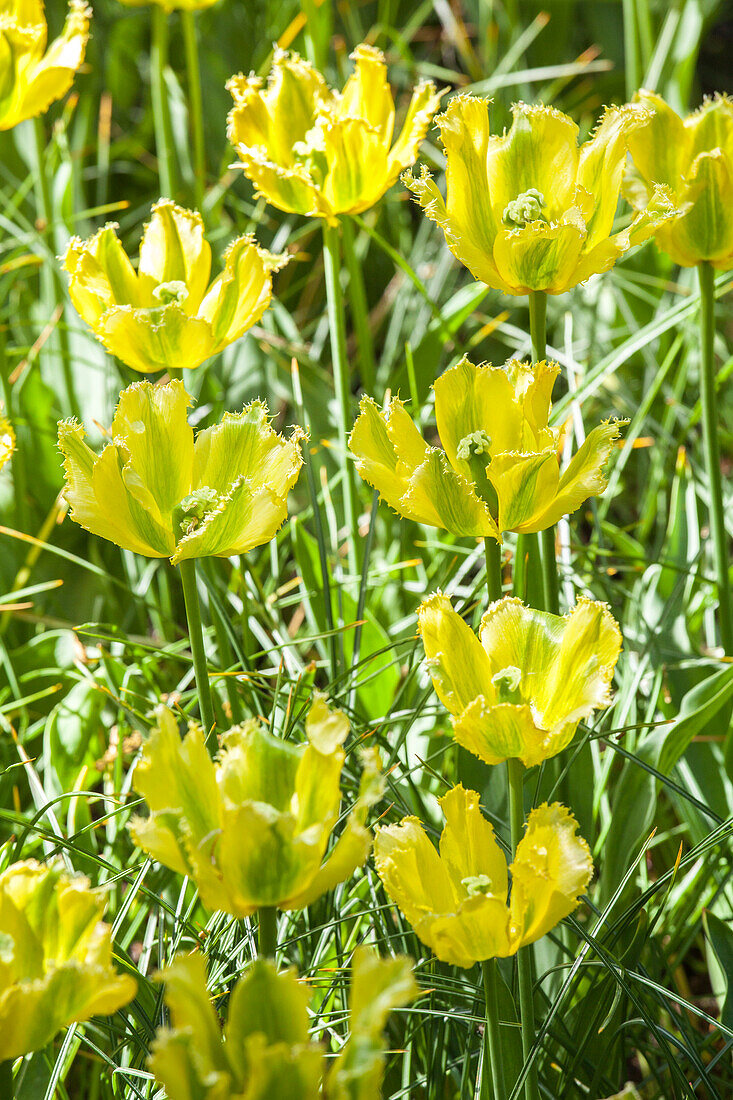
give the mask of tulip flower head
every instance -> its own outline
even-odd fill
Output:
[[[733,100],[721,94],[705,101],[701,108],[683,120],[656,93],[640,90],[633,100],[654,112],[649,126],[630,137],[629,148],[633,161],[624,178],[624,194],[637,210],[644,205],[658,183],[668,187],[676,202],[684,211],[679,218],[660,229],[656,239],[657,246],[681,266],[694,266],[704,261],[721,270],[733,269]]]
[[[439,698],[452,716],[453,733],[457,742],[490,765],[517,757],[528,768],[557,754],[571,742],[580,721],[611,702],[610,685],[622,645],[620,629],[606,605],[581,597],[572,611],[564,617],[526,607],[518,598],[506,597],[491,604],[482,619],[478,637],[439,592],[422,603],[417,616],[425,650],[427,667]]]
[[[0,1063],[46,1047],[62,1027],[89,1019],[94,1015],[110,1015],[135,997],[136,984],[131,976],[117,974],[112,967],[111,927],[100,922],[106,905],[102,896],[90,890],[87,878],[66,873],[58,864],[43,865],[32,860],[11,864],[0,877]]]
[[[671,196],[664,187],[654,187],[644,208],[625,230],[612,233],[629,138],[647,124],[650,113],[639,105],[608,108],[590,140],[578,147],[578,126],[567,116],[551,107],[515,104],[511,129],[500,136],[489,133],[489,101],[462,94],[451,99],[446,111],[436,118],[446,155],[447,199],[443,198],[426,168],[417,179],[407,172],[402,179],[431,219],[443,229],[449,249],[477,280],[511,295],[540,291],[559,295],[596,274],[607,271],[632,246],[645,241],[676,213]]]
[[[223,271],[210,282],[211,248],[206,240],[200,213],[183,209],[163,198],[153,206],[151,219],[144,229],[137,273],[120,243],[114,223],[105,226],[85,242],[73,237],[62,262],[69,275],[69,294],[76,309],[106,349],[133,369],[145,373],[167,370],[193,369],[228,346],[260,319],[272,300],[272,273],[285,265],[288,257],[273,255],[258,246],[251,235],[234,240],[225,253]]]
[[[512,878],[511,898],[507,905],[508,877],[506,861],[490,825],[480,812],[478,794],[459,785],[439,800],[446,820],[438,854],[417,817],[407,817],[398,825],[377,828],[374,847],[375,866],[387,892],[421,939],[441,960],[463,968],[491,958],[512,956],[518,949],[539,939],[576,908],[592,877],[593,863],[587,843],[577,835],[577,822],[561,804],[543,804],[530,813],[525,834],[518,844],[510,870]]]
[[[278,972],[271,962],[257,959],[235,987],[229,1000],[228,1019],[222,1031],[208,994],[205,962],[201,955],[178,956],[157,978],[165,983],[165,998],[172,1026],[158,1029],[149,1065],[171,1100],[187,1100],[193,1096],[208,1100],[321,1100],[321,1080],[326,1076],[329,1097],[342,1098],[358,1095],[359,1100],[379,1100],[385,1045],[381,1035],[391,1011],[412,1001],[419,993],[407,958],[381,959],[363,946],[353,953],[349,1037],[336,1058],[326,1058],[324,1049],[310,1041],[308,1012],[309,990],[292,969]]]
[[[258,401],[244,407],[240,414],[226,413],[221,423],[194,434],[186,418],[190,399],[180,381],[155,386],[148,382],[135,383],[122,392],[112,423],[111,440],[98,456],[84,441],[84,428],[74,419],[59,424],[59,446],[64,458],[66,486],[64,493],[74,519],[87,530],[146,557],[170,557],[174,565],[187,558],[240,555],[272,539],[287,517],[287,496],[298,477],[302,461],[299,444],[304,434],[297,428],[289,440],[273,431],[266,406]]]
[[[42,0],[0,0],[0,130],[8,130],[25,120],[45,112],[51,103],[65,95],[83,61],[89,34],[89,22],[93,11],[84,0],[70,0],[66,22],[61,35],[46,49],[48,32]]]
[[[173,715],[163,707],[134,773],[135,788],[147,801],[151,816],[134,820],[130,828],[134,842],[156,860],[195,881],[205,906],[243,918],[264,906],[285,909],[301,909],[351,875],[367,858],[372,839],[364,824],[368,809],[381,797],[382,783],[375,749],[362,754],[363,772],[359,796],[332,851],[326,856],[330,835],[340,815],[340,775],[346,755],[341,747],[349,732],[349,724],[342,712],[332,710],[317,696],[306,721],[307,744],[297,744],[273,736],[255,719],[232,729],[223,737],[222,750],[216,765],[210,758],[201,728],[192,726],[182,742]]]
[[[10,459],[15,449],[15,435],[11,422],[3,415],[2,408],[2,403],[0,403],[0,470]]]
[[[560,367],[546,361],[529,366],[514,359],[503,369],[485,364],[477,367],[464,358],[434,383],[436,422],[444,450],[427,445],[401,401],[393,397],[382,411],[370,397],[362,398],[360,414],[348,441],[360,475],[401,516],[463,536],[491,536],[501,541],[502,531],[538,532],[575,510],[588,496],[601,494],[607,485],[602,470],[619,435],[617,421],[606,422],[592,430],[562,475],[557,462],[558,432],[548,426],[551,390]]]
[[[299,55],[278,50],[266,89],[259,77],[238,75],[226,85],[235,102],[228,121],[228,135],[241,160],[241,167],[257,189],[272,205],[283,211],[324,218],[333,225],[341,214],[357,214],[371,208],[396,181],[401,172],[413,163],[441,98],[431,81],[421,82],[414,90],[402,132],[394,142],[395,104],[387,81],[384,55],[375,48],[362,43],[351,55],[356,67],[341,93],[331,90],[320,73]]]

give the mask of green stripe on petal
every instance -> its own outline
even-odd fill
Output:
[[[529,531],[539,531],[555,524],[564,516],[570,515],[589,497],[602,495],[608,482],[603,469],[620,435],[619,421],[607,421],[592,430],[559,479],[556,497],[535,520],[532,525],[523,529]]]
[[[479,499],[470,483],[452,468],[443,452],[436,450],[429,452],[425,460],[415,471],[410,480],[408,491],[401,500],[398,510],[409,518],[417,518],[428,524],[445,529],[458,536],[491,537],[501,541],[496,523],[484,501]]]
[[[302,463],[300,448],[301,433],[296,432],[289,441],[271,428],[267,406],[261,401],[243,407],[242,413],[226,413],[221,423],[198,433],[195,443],[192,482],[194,489],[209,487],[222,494],[227,494],[236,478],[245,477],[253,492],[265,488],[284,498],[297,480]]]
[[[547,751],[547,732],[535,725],[531,708],[526,704],[499,703],[491,704],[482,696],[477,696],[453,722],[453,734],[457,743],[489,765],[497,765],[509,759],[519,758],[526,767],[532,767],[560,750],[553,745],[552,754]],[[574,724],[570,730],[569,742],[575,730]]]
[[[585,239],[585,225],[579,211],[571,208],[564,216],[561,223],[551,225],[535,222],[521,229],[499,231],[494,244],[494,259],[501,277],[511,288],[512,294],[524,294],[535,290],[554,294],[560,293],[578,281],[575,272]]]
[[[418,628],[422,638],[427,660],[427,665],[437,694],[450,713],[458,715],[476,698],[486,696],[493,702],[495,693],[491,681],[493,673],[492,665],[475,633],[453,609],[450,600],[438,592],[422,603],[418,612]]]
[[[178,369],[193,369],[215,353],[215,345],[211,327],[207,321],[187,315],[178,303],[173,302],[154,310],[144,309],[137,310],[127,306],[111,307],[101,316],[94,333],[111,354],[115,355],[133,369],[145,373],[154,373],[174,366]]]
[[[487,476],[495,489],[499,504],[499,516],[498,525],[500,531],[529,531],[542,529],[534,525],[536,518],[548,501],[556,496],[560,477],[556,452],[552,449],[538,454],[497,454],[487,469]]]
[[[287,500],[267,488],[253,489],[243,476],[231,488],[215,507],[191,533],[180,538],[171,560],[174,565],[185,559],[212,556],[228,557],[237,554],[244,554],[255,547],[271,540],[287,518]]]

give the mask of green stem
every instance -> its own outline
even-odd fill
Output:
[[[376,372],[374,348],[364,281],[362,267],[356,254],[353,222],[349,217],[342,220],[342,236],[344,253],[349,279],[348,287],[351,312],[358,345],[362,389],[369,393],[373,391]]]
[[[53,206],[46,163],[46,136],[43,118],[39,116],[32,120],[34,138],[37,196],[43,228],[43,235],[51,251],[51,261],[43,265],[41,272],[41,286],[45,320],[49,320],[56,307],[61,307],[62,312],[55,330],[55,334],[62,370],[69,414],[81,419],[81,414],[75,389],[68,335],[63,315],[66,299],[64,281],[55,259],[56,247]]]
[[[484,538],[484,546],[487,576],[487,588],[489,601],[493,603],[501,598],[503,594],[502,575],[502,556],[501,545],[496,540],[488,536]]]
[[[258,949],[259,957],[275,959],[277,947],[277,909],[273,907],[261,907],[258,911],[259,922],[258,927]]]
[[[203,107],[201,84],[198,42],[194,11],[181,10],[181,17],[185,50],[190,114],[193,143],[193,161],[195,184],[195,202],[198,209],[202,212],[206,185],[206,164]]]
[[[517,953],[517,961],[523,1056],[526,1064],[535,1038],[531,947],[527,946],[519,949]],[[519,759],[509,759],[507,763],[508,773],[512,849],[514,854],[523,835],[524,825],[523,787],[524,767]],[[526,1100],[539,1100],[539,1091],[536,1064],[533,1063],[527,1072],[524,1091]]]
[[[485,998],[485,1051],[484,1068],[482,1076],[481,1100],[505,1100],[506,1093],[499,1027],[498,998],[498,975],[496,959],[489,959],[481,963]],[[489,1081],[489,1067],[491,1080]]]
[[[153,5],[151,13],[152,23],[151,48],[151,93],[159,175],[160,189],[163,197],[174,198],[174,162],[172,129],[165,78],[165,70],[168,60],[168,17],[163,8]]]
[[[324,262],[334,381],[339,417],[339,451],[344,499],[344,521],[349,533],[348,554],[350,572],[355,576],[358,572],[358,523],[352,465],[348,458],[348,437],[351,426],[351,394],[349,368],[347,357],[344,306],[340,277],[340,256],[339,227],[329,225],[323,221]]]
[[[733,613],[729,574],[730,553],[726,531],[719,448],[718,429],[719,419],[716,402],[714,342],[715,326],[714,269],[710,263],[704,262],[698,265],[700,296],[701,342],[700,392],[702,415],[704,457],[710,496],[710,525],[717,580],[721,639],[726,655],[733,656]]]
[[[541,554],[543,585],[543,596],[544,610],[559,615],[559,581],[555,553],[555,536],[554,527],[550,526],[539,534],[539,543]],[[529,313],[533,360],[535,363],[543,361],[546,356],[546,316],[547,294],[542,291],[532,291],[529,295]]]
[[[5,1100],[13,1100],[15,1095],[12,1070],[13,1064],[13,1060],[0,1061],[0,1096]]]
[[[182,581],[192,656],[199,701],[200,714],[208,746],[211,750],[217,744],[214,731],[215,721],[213,705],[207,667],[200,607],[197,588],[195,558],[180,561],[179,566]]]

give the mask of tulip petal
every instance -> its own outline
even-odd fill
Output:
[[[604,473],[604,467],[620,436],[618,420],[611,420],[603,423],[592,430],[559,479],[556,497],[532,523],[523,529],[530,532],[543,530],[555,524],[563,517],[572,514],[587,498],[599,496],[605,491],[607,480]]]
[[[633,134],[640,132],[643,142],[645,129],[651,118],[650,111],[636,103],[617,107],[607,108],[591,139],[581,147],[577,177],[577,184],[594,197],[594,210],[587,222],[586,251],[591,249],[610,235],[616,212],[629,140]]]
[[[417,468],[410,481],[409,487],[400,505],[400,512],[407,517],[433,517],[421,520],[433,526],[445,529],[458,536],[491,537],[501,541],[496,522],[493,518],[486,503],[477,496],[472,485],[451,467],[442,451],[431,450],[423,463]]]
[[[216,352],[238,338],[261,318],[270,303],[272,294],[272,282],[271,273],[284,265],[288,257],[274,256],[257,246],[253,237],[243,237],[234,241],[227,249],[224,259],[224,270],[212,283],[204,297],[199,310],[199,316],[210,324]]]
[[[489,704],[483,695],[478,695],[453,722],[453,735],[457,743],[486,763],[493,766],[513,758],[520,759],[525,767],[532,767],[560,751],[571,740],[575,730],[574,724],[569,727],[566,743],[561,744],[556,735],[551,741],[548,736],[548,731],[537,727],[534,722],[531,707],[526,704],[497,703]]]
[[[680,261],[689,264],[688,257],[696,257],[696,262],[706,261],[726,271],[731,265],[730,259],[733,254],[733,161],[718,148],[709,152],[700,153],[692,163],[687,177],[685,197],[692,204],[677,224],[673,222],[669,229],[670,237],[678,239],[677,254],[682,253],[686,258]],[[729,147],[733,153],[733,135]],[[676,254],[670,249],[670,256]]]
[[[387,169],[390,185],[396,181],[401,172],[413,165],[417,157],[420,146],[424,140],[434,115],[438,109],[443,92],[436,92],[435,85],[430,81],[421,81],[414,89],[403,126],[397,139],[389,152]]]
[[[256,401],[243,407],[241,413],[226,413],[219,424],[198,433],[194,446],[193,489],[206,486],[224,494],[232,488],[233,472],[246,478],[253,492],[267,487],[283,499],[296,482],[302,465],[300,446],[302,435],[298,430],[287,440],[272,429],[267,407],[264,402]]]
[[[476,697],[486,694],[493,703],[494,691],[491,681],[493,669],[485,650],[473,631],[453,609],[450,600],[439,592],[422,603],[418,611],[418,629],[422,638],[431,677],[437,694],[448,711],[459,716]]]
[[[424,917],[428,922],[435,913],[455,913],[464,892],[457,890],[435,848],[428,838],[420,821],[415,817],[406,817],[399,824],[377,828],[374,843],[374,863],[387,893],[416,931]]]
[[[487,432],[491,442],[490,454],[494,454],[513,449],[521,436],[522,424],[522,408],[514,399],[513,387],[506,370],[488,365],[475,366],[464,357],[456,366],[445,371],[434,383],[436,420],[441,442],[452,466],[468,480],[472,480],[470,465],[465,459],[458,458],[458,446],[464,438],[480,430]]]
[[[287,519],[287,500],[267,488],[253,489],[246,479],[241,478],[232,485],[228,493],[222,496],[217,505],[196,528],[179,539],[171,561],[175,566],[182,560],[207,556],[230,557],[235,554],[243,554],[257,546],[270,541]]]
[[[154,500],[161,514],[166,517],[190,491],[194,459],[193,431],[187,420],[187,410],[192,403],[181,381],[175,380],[164,386],[155,386],[146,381],[133,384],[121,393],[112,423],[113,439],[124,446],[137,479]]]
[[[116,356],[133,369],[147,374],[167,370],[173,365],[178,369],[193,369],[214,353],[215,347],[211,326],[205,320],[188,316],[177,302],[173,302],[155,309],[136,309],[125,305],[109,308],[103,313],[95,327],[95,334],[111,354]]]
[[[211,267],[211,249],[204,236],[203,220],[198,212],[181,208],[168,199],[162,199],[152,207],[151,218],[144,229],[141,243],[138,269],[141,277],[147,277],[156,284],[179,282],[185,284],[188,294],[181,304],[186,315],[196,315],[208,283]]]
[[[680,185],[685,163],[689,159],[692,137],[682,120],[666,103],[663,98],[656,93],[641,89],[633,97],[634,104],[638,104],[651,113],[651,117],[643,127],[634,129],[629,135],[628,149],[633,159],[633,166],[630,170],[635,178],[643,182],[649,198],[654,183],[666,184],[674,193]],[[624,180],[624,193],[627,193],[627,180]],[[638,207],[644,204],[634,202]]]
[[[513,294],[525,294],[535,290],[550,293],[560,293],[578,281],[575,276],[585,237],[585,226],[579,211],[572,208],[564,214],[562,222],[550,225],[535,221],[522,229],[503,229],[498,233],[494,243],[493,256],[500,276]]]
[[[94,329],[105,310],[117,304],[126,304],[137,307],[149,304],[143,301],[137,275],[117,236],[116,225],[108,223],[86,242],[72,237],[63,260],[64,267],[69,274],[69,293],[75,307],[84,320]]]
[[[393,180],[388,180],[387,150],[379,131],[362,118],[348,118],[330,117],[321,123],[327,164],[327,172],[322,189],[325,202],[334,213],[361,213],[376,203]]]
[[[229,1069],[221,1038],[219,1023],[207,991],[207,970],[204,956],[199,952],[187,955],[179,955],[162,971],[155,974],[155,981],[165,983],[165,1002],[170,1014],[171,1025],[174,1030],[187,1031],[196,1037],[197,1055],[207,1068],[207,1077],[210,1072],[225,1074]],[[156,1071],[156,1058],[155,1053],[151,1059],[151,1065]]]
[[[549,931],[576,908],[592,877],[593,867],[591,853],[585,840],[577,836],[578,824],[565,807],[555,803],[538,807],[530,813],[525,834],[519,842],[511,868],[512,878],[511,912],[513,933],[516,937],[516,948],[534,942]]]
[[[495,838],[493,827],[484,817],[479,806],[479,795],[474,791],[464,789],[460,783],[439,800],[446,822],[439,843],[440,855],[451,877],[458,882],[479,876],[489,879],[485,890],[486,894],[498,897],[505,903],[508,890],[508,877],[506,860]]]
[[[424,461],[430,451],[400,400],[395,398],[390,401],[385,411],[380,410],[374,399],[365,396],[361,399],[360,412],[349,438],[349,448],[356,457],[357,472],[396,511],[400,512],[400,502],[409,487],[409,481],[416,468]]]
[[[487,470],[487,476],[495,489],[499,503],[499,518],[498,523],[500,531],[511,530],[520,532],[540,529],[533,526],[535,518],[545,502],[555,497],[559,480],[559,468],[554,448],[537,454],[513,453],[495,456]]]
[[[633,220],[628,228],[603,240],[582,257],[576,268],[571,285],[584,281],[594,274],[602,273],[610,269],[620,257],[632,247],[640,245],[654,235],[662,248],[661,238],[667,231],[669,226],[673,228],[678,218],[685,208],[677,208],[668,189],[661,185],[654,185],[647,205]]]
[[[256,195],[264,197],[274,206],[283,211],[308,216],[324,217],[330,224],[338,224],[333,211],[303,165],[299,164],[286,168],[268,159],[267,154],[257,149],[249,149],[243,145],[234,143],[241,162],[231,167],[241,167],[254,186]]]
[[[577,125],[566,115],[551,107],[518,103],[512,107],[513,124],[503,136],[493,136],[488,144],[485,171],[490,187],[489,199],[496,224],[500,225],[505,208],[521,194],[533,189],[540,192],[545,202],[544,215],[552,223],[561,217],[570,204],[578,166]]]
[[[393,96],[387,80],[387,69],[383,53],[375,47],[360,43],[349,57],[355,61],[355,70],[344,86],[338,108],[340,116],[364,119],[377,134],[384,148],[391,142],[395,115]]]

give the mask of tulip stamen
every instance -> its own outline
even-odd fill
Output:
[[[524,192],[519,194],[516,199],[510,202],[503,211],[502,218],[503,224],[510,228],[523,228],[527,225],[539,221],[547,223],[548,220],[543,213],[546,202],[543,194],[535,188],[531,188]]]
[[[494,893],[492,881],[490,877],[484,874],[478,874],[473,876],[469,876],[461,880],[461,884],[465,887],[469,897],[482,896],[488,896]]]
[[[160,284],[152,291],[153,297],[163,305],[167,305],[172,303],[181,304],[188,298],[189,292],[185,283],[180,280],[172,280]]]
[[[518,704],[522,702],[520,688],[522,674],[521,669],[515,666],[508,666],[495,674],[492,678],[492,683],[496,690],[498,702],[503,703]]]

